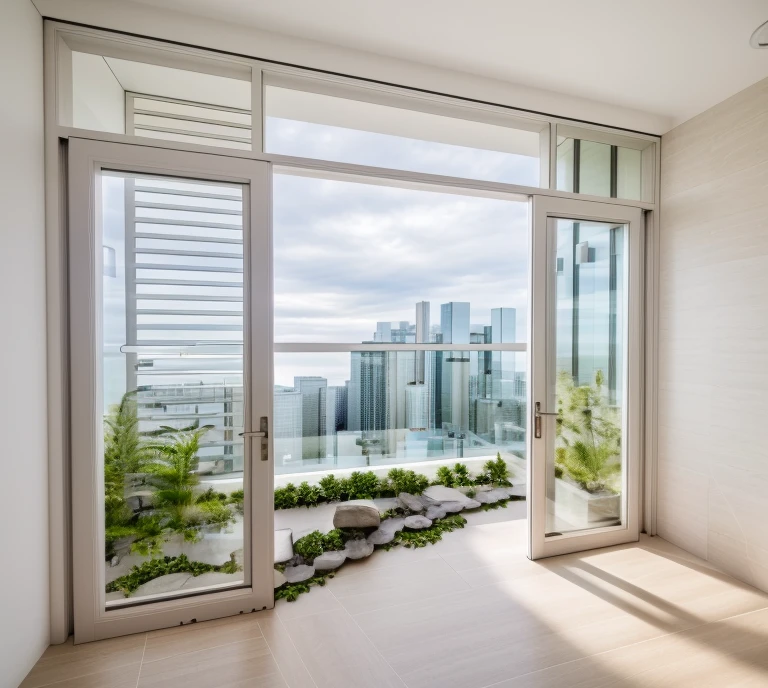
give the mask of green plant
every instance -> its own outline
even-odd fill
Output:
[[[243,516],[244,512],[244,490],[234,490],[229,496],[226,503],[233,505],[236,512]]]
[[[511,499],[504,499],[493,503],[483,504],[481,508],[484,511],[488,511],[497,509],[502,508],[506,508],[510,500]]]
[[[116,579],[106,585],[106,593],[121,591],[127,598],[141,585],[161,576],[173,573],[190,573],[194,578],[204,573],[216,571],[227,573],[234,573],[240,569],[232,560],[222,565],[214,565],[189,560],[186,555],[182,554],[177,557],[171,557],[155,558],[132,567],[129,573]]]
[[[361,499],[372,499],[378,497],[381,491],[380,481],[374,473],[370,472],[360,472],[354,471],[344,483],[343,489],[346,494],[348,500]]]
[[[319,482],[319,486],[322,491],[324,498],[328,501],[338,501],[342,499],[343,493],[342,489],[343,487],[342,481],[338,480],[332,473],[323,477]]]
[[[223,502],[227,502],[228,498],[226,494],[220,492],[216,492],[211,486],[208,489],[201,493],[196,497],[196,502],[199,503],[213,501],[217,500]]]
[[[607,489],[616,491],[611,480],[621,471],[621,430],[618,410],[608,405],[603,389],[603,371],[597,371],[594,384],[577,386],[570,374],[562,370],[557,379],[558,424],[556,434],[556,468],[560,467],[561,471],[588,492],[597,492]]]
[[[495,460],[489,460],[484,464],[483,477],[487,478],[487,482],[482,484],[490,484],[498,486],[511,486],[509,479],[509,470],[506,463],[502,458],[499,451]]]
[[[391,494],[396,495],[402,492],[406,492],[415,495],[421,495],[429,485],[429,479],[424,475],[418,474],[411,470],[406,470],[397,468],[393,468],[388,472],[386,480],[383,483],[384,490]]]
[[[456,483],[453,470],[447,466],[440,466],[437,470],[435,483],[447,487],[454,487]]]
[[[466,465],[461,463],[456,463],[453,470],[455,478],[455,484],[458,486],[470,486],[474,484],[474,482]]]
[[[274,509],[288,509],[296,507],[298,502],[297,488],[291,483],[289,483],[281,488],[276,488],[274,492]]]
[[[344,549],[344,542],[341,531],[337,529],[325,534],[318,531],[314,531],[302,537],[294,543],[294,552],[302,556],[306,563],[311,565],[315,559],[326,551],[332,551]]]
[[[324,586],[327,578],[333,578],[333,572],[320,574],[300,583],[285,583],[274,591],[275,600],[281,599],[285,599],[290,602],[295,601],[300,595],[309,591],[311,587],[315,585]]]
[[[432,526],[422,530],[412,531],[399,531],[391,542],[383,546],[384,549],[388,550],[395,546],[402,545],[408,548],[419,548],[424,547],[429,544],[434,544],[442,539],[443,534],[458,529],[463,528],[467,522],[465,518],[459,514],[455,514],[433,522]]]
[[[310,484],[304,480],[297,488],[297,502],[298,504],[306,507],[315,506],[324,496],[321,488]]]

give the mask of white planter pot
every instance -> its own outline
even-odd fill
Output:
[[[558,516],[575,525],[598,526],[602,524],[609,524],[621,519],[621,496],[610,492],[596,493],[590,493],[560,478],[556,478],[555,485],[555,495]]]

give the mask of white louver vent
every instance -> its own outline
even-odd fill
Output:
[[[140,417],[144,431],[164,425],[182,427],[198,420],[215,428],[207,433],[200,453],[202,470],[225,472],[242,469],[242,440],[236,435],[243,423],[243,187],[239,185],[133,175],[125,180],[126,206],[126,330],[128,350],[137,352],[128,357],[129,374],[136,378],[128,383],[138,388]]]
[[[244,150],[251,150],[251,136],[252,120],[250,111],[236,108],[205,104],[154,96],[129,93],[126,97],[126,129],[129,134],[172,141]]]

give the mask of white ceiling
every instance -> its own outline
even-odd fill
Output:
[[[768,51],[749,48],[751,31],[768,19],[768,0],[472,0],[386,0],[216,0],[138,0],[143,4],[390,56],[663,115],[679,124],[768,75]]]

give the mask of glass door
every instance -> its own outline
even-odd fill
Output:
[[[531,470],[529,474],[529,555],[532,559],[634,541],[639,538],[640,467],[641,463],[640,419],[641,407],[643,262],[644,226],[642,211],[631,207],[566,199],[536,197],[533,201],[533,263],[531,363]]]
[[[267,608],[273,605],[272,540],[272,476],[268,433],[271,413],[271,300],[270,169],[264,162],[70,138],[69,159],[72,476],[75,642],[82,642]]]

